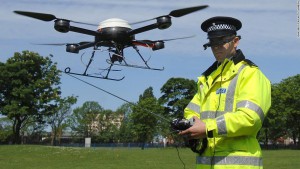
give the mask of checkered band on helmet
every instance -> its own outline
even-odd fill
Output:
[[[229,30],[236,31],[236,27],[232,25],[226,24],[217,24],[219,25],[214,24],[208,28],[207,31],[208,32],[220,30]]]

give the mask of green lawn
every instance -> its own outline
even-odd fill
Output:
[[[264,169],[296,169],[300,168],[300,150],[270,150],[266,151],[267,150],[263,151],[263,155],[264,159],[263,158],[264,165]]]
[[[143,150],[136,148],[81,148],[38,146],[27,145],[15,146],[2,146],[0,148],[0,168],[3,169],[90,169],[88,168],[95,169],[183,169],[183,165],[178,156],[175,148],[168,148],[164,149],[152,148]],[[292,169],[299,168],[300,164],[300,151],[292,150],[279,150],[275,151],[264,151],[264,169]],[[195,155],[188,149],[179,149],[179,153],[180,157],[185,164],[187,169],[195,169]]]

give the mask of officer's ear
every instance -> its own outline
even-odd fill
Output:
[[[233,41],[235,49],[237,46],[238,46],[240,38],[237,36],[235,37],[234,37]]]

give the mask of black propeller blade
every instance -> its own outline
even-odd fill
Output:
[[[40,20],[45,21],[49,22],[47,21],[52,21],[56,19],[60,19],[62,18],[57,18],[57,17],[51,14],[39,13],[35,12],[21,11],[14,11],[14,13],[25,16],[34,18]],[[89,25],[94,26],[98,26],[97,24],[93,24],[89,23],[81,22],[69,20],[68,21],[75,23]],[[66,20],[68,19],[63,19]]]
[[[208,7],[208,5],[201,5],[203,6],[198,6],[186,8],[174,10],[170,12],[169,16],[178,17],[179,17],[189,14],[193,12],[195,12],[199,10],[204,9]]]
[[[208,7],[208,5],[203,5],[201,6],[197,6],[185,8],[174,10],[170,12],[167,16],[178,17],[179,17],[192,13],[192,12],[196,12],[196,11],[204,9]],[[157,18],[154,18],[142,21],[131,23],[129,24],[134,25],[132,24],[137,24],[149,21],[154,20],[160,17],[155,17]]]
[[[57,19],[54,15],[50,14],[38,13],[34,12],[20,11],[13,11],[17,14],[26,16],[30,17],[44,21],[51,21],[55,19]]]

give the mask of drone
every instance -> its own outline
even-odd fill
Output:
[[[92,48],[94,49],[88,63],[85,66],[85,71],[82,73],[71,72],[71,70],[68,66],[65,70],[65,73],[109,80],[119,81],[124,79],[124,77],[120,78],[112,78],[108,76],[111,71],[121,71],[116,69],[111,69],[113,65],[121,66],[161,71],[165,68],[154,68],[149,66],[146,60],[139,51],[138,46],[150,48],[154,51],[159,50],[164,48],[164,42],[179,39],[191,38],[193,36],[161,40],[139,40],[135,38],[135,35],[155,29],[159,29],[161,30],[169,28],[172,24],[171,17],[181,17],[188,14],[207,8],[209,5],[203,5],[201,6],[197,6],[179,9],[171,11],[169,14],[142,21],[129,24],[130,23],[125,20],[117,18],[112,18],[102,21],[99,25],[75,21],[66,19],[58,18],[52,14],[24,11],[14,11],[14,13],[25,16],[44,21],[54,21],[54,26],[55,30],[62,33],[73,32],[94,36],[94,40],[89,42],[70,43],[52,44],[41,44],[44,45],[66,45],[66,52],[78,54],[82,50],[88,48]],[[105,61],[110,65],[105,70],[107,75],[94,76],[96,75],[88,74],[87,72],[93,60],[95,53],[95,51],[104,46],[109,52],[109,58]],[[124,49],[129,48],[129,47],[133,48],[137,53],[145,65],[137,65],[128,63],[124,56]],[[74,23],[94,26],[98,26],[98,30],[91,30],[79,27],[73,26],[69,23]],[[133,29],[131,25],[144,23],[152,20],[156,20],[155,23]]]

